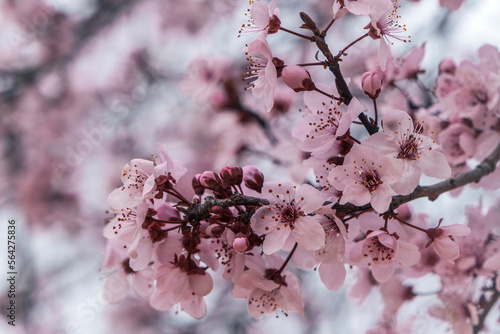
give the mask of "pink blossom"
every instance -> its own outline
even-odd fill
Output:
[[[345,250],[345,240],[350,237],[351,238],[356,235],[358,231],[356,221],[354,220],[348,224],[343,223],[335,214],[335,211],[323,206],[321,209],[317,211],[319,221],[325,230],[326,234],[325,246],[314,252],[315,259],[320,262],[319,271],[320,278],[325,285],[327,289],[336,291],[340,289],[344,283],[346,275],[345,263],[342,260]],[[349,237],[348,235],[349,228]]]
[[[371,19],[371,23],[364,27],[369,30],[369,35],[374,39],[380,39],[379,53],[378,55],[380,68],[384,71],[386,70],[388,57],[390,52],[388,44],[393,44],[389,39],[394,39],[405,42],[409,41],[410,36],[402,36],[400,35],[406,32],[406,26],[399,24],[398,17],[399,19],[398,12],[399,6],[396,2],[392,7],[392,9],[385,6],[374,6],[371,10],[369,15]]]
[[[467,126],[461,123],[453,123],[439,134],[439,140],[442,144],[443,153],[444,153],[449,163],[456,166],[465,163],[467,159],[471,157],[474,153],[475,147],[474,130]]]
[[[333,149],[337,143],[337,138],[346,134],[352,123],[363,111],[367,110],[365,106],[354,97],[345,110],[338,106],[336,102],[329,98],[316,92],[305,92],[304,98],[311,113],[306,115],[296,126],[293,130],[292,135],[301,141],[301,149],[308,152],[319,158],[323,157],[327,159],[334,155]],[[330,93],[330,89],[323,85],[319,84],[318,87],[325,92]]]
[[[133,159],[129,166],[128,164],[123,168],[122,177],[123,186],[114,190],[108,197],[108,203],[111,208],[116,211],[125,208],[132,208],[140,204],[147,199],[151,199],[156,196],[162,187],[169,187],[174,183],[186,172],[186,168],[178,161],[172,160],[164,144],[159,142],[158,146],[160,154],[154,157],[154,161],[139,159]]]
[[[199,57],[190,62],[188,69],[189,75],[179,85],[179,89],[182,93],[191,95],[195,97],[198,103],[206,103],[213,95],[217,91],[217,87],[227,74],[227,71],[230,60],[222,57],[211,57],[202,56],[204,57]]]
[[[170,309],[174,304],[179,304],[185,312],[198,319],[204,316],[206,312],[206,305],[203,297],[209,294],[213,287],[213,281],[211,276],[198,266],[197,262],[182,255],[178,257],[176,255],[174,262],[162,265],[157,269],[156,276],[157,280],[155,293],[151,297],[150,302],[153,307],[160,310],[165,310]]]
[[[379,212],[385,212],[389,207],[393,195],[397,194],[390,186],[400,179],[401,172],[394,169],[388,157],[379,158],[375,150],[370,147],[356,144],[345,158],[344,165],[335,166],[330,173],[328,179],[331,185],[342,192],[342,196],[339,203],[344,204],[349,202],[355,205],[361,206],[370,203],[375,210]]]
[[[248,298],[247,306],[249,314],[253,317],[259,319],[262,315],[276,312],[279,308],[286,312],[289,311],[299,312],[302,316],[304,313],[304,303],[301,298],[300,293],[299,281],[293,273],[285,272],[283,275],[280,270],[276,269],[282,261],[278,256],[269,256],[265,258],[270,264],[270,268],[266,268],[264,261],[257,262],[255,267],[244,272],[240,279],[235,285],[233,289],[233,296],[236,298]]]
[[[467,236],[471,233],[471,229],[466,226],[458,224],[454,224],[446,226],[440,227],[441,221],[443,220],[440,220],[438,227],[427,230],[427,235],[432,239],[428,244],[432,244],[434,249],[439,256],[444,260],[448,262],[453,264],[455,259],[459,258],[460,252],[459,245],[455,241],[455,237]]]
[[[429,308],[429,314],[434,317],[445,321],[452,326],[453,333],[460,334],[473,334],[473,325],[477,325],[479,321],[478,311],[475,305],[465,299],[465,294],[454,294],[448,293],[446,294],[441,294],[439,298],[443,301],[444,305],[434,305]]]
[[[420,46],[412,48],[408,53],[404,55],[402,59],[398,62],[398,66],[396,67],[394,75],[396,80],[407,79],[417,79],[418,74],[421,74],[425,72],[425,70],[421,69],[421,65],[423,58],[425,54],[425,43]]]
[[[325,233],[323,228],[316,218],[308,215],[321,207],[323,203],[323,199],[319,191],[309,185],[305,184],[298,189],[289,182],[280,183],[278,182],[265,182],[262,192],[264,197],[268,200],[270,204],[259,208],[251,218],[251,226],[254,232],[265,236],[263,247],[264,254],[271,254],[280,250],[283,246],[290,235],[297,241],[300,246],[309,250],[315,250],[324,246],[325,240]]]
[[[404,266],[410,266],[416,264],[420,258],[420,253],[416,245],[399,240],[399,236],[396,234],[392,235],[381,229],[368,234],[362,244],[361,251],[363,256],[368,259],[371,266],[371,270],[374,277],[378,282],[387,282],[394,272],[396,262],[397,262]]]
[[[239,32],[241,34],[244,32],[249,32],[251,33],[262,32],[266,34],[264,35],[276,33],[279,29],[281,24],[279,17],[280,12],[278,8],[276,8],[275,1],[276,0],[272,0],[270,4],[268,5],[261,1],[257,0],[258,1],[251,1],[252,5],[249,11],[250,13],[250,17],[247,24],[243,24]]]
[[[384,8],[389,11],[392,6],[392,1],[388,0],[343,0],[343,3],[346,9],[351,13],[355,15],[360,15],[365,16],[369,15],[373,8],[376,7]]]
[[[400,171],[402,174],[401,180],[393,184],[392,187],[398,194],[406,195],[413,191],[419,183],[422,172],[428,176],[440,178],[448,178],[451,174],[451,170],[445,157],[441,152],[437,151],[439,145],[432,139],[422,134],[423,132],[423,127],[419,122],[415,127],[412,119],[406,112],[398,110],[394,110],[384,115],[383,122],[383,133],[375,133],[363,142],[364,145],[374,148],[380,156],[391,158],[391,162],[396,170]]]
[[[279,60],[273,57],[269,46],[265,39],[263,40],[261,34],[260,36],[248,44],[245,53],[249,55],[247,59],[253,63],[247,68],[249,70],[245,74],[249,80],[256,78],[256,80],[249,84],[252,90],[253,95],[257,98],[265,97],[264,98],[265,105],[268,112],[271,111],[274,104],[274,91],[277,84],[278,72],[275,63]]]

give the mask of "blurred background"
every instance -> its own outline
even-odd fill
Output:
[[[16,327],[7,325],[6,310],[8,285],[5,278],[0,279],[1,333],[273,333],[361,333],[375,325],[378,313],[372,310],[382,299],[374,291],[362,305],[346,299],[347,286],[338,292],[326,291],[315,272],[300,273],[303,279],[302,294],[307,306],[305,316],[269,316],[257,321],[247,316],[246,301],[231,299],[231,283],[218,279],[215,290],[208,298],[208,315],[199,322],[175,310],[160,312],[151,308],[147,302],[131,296],[119,305],[106,305],[101,296],[103,280],[109,273],[101,270],[106,244],[101,232],[108,214],[107,195],[120,184],[121,168],[133,158],[148,158],[157,152],[157,142],[164,142],[173,157],[183,162],[189,171],[179,183],[180,191],[190,197],[193,193],[189,187],[193,174],[232,164],[260,166],[267,179],[304,181],[312,175],[302,164],[303,156],[291,139],[290,130],[301,116],[300,110],[305,107],[300,95],[285,87],[277,88],[275,108],[267,114],[263,103],[244,90],[243,74],[248,63],[242,50],[254,36],[237,34],[249,5],[244,0],[26,0],[20,1],[0,0],[0,211],[1,277],[7,277],[7,226],[9,220],[15,220],[16,242]],[[438,0],[401,1],[401,19],[412,36],[412,43],[394,43],[393,57],[400,57],[412,47],[426,44],[422,81],[432,90],[439,60],[449,56],[456,61],[475,58],[478,47],[487,43],[500,47],[498,18],[500,4],[497,0],[466,1],[455,11],[441,7]],[[283,26],[297,32],[301,23],[298,13],[304,10],[323,27],[331,20],[332,0],[276,0]],[[274,54],[290,63],[313,62],[316,51],[310,43],[281,32],[268,38]],[[480,193],[469,189],[456,202],[444,195],[435,203],[417,202],[414,206],[436,216],[459,222],[468,203],[477,203]],[[346,17],[332,27],[326,39],[333,50],[339,50],[363,33],[368,18]],[[376,56],[378,43],[366,40],[352,48],[342,67],[346,76],[358,76],[365,70],[359,58]],[[415,313],[414,308],[402,311],[402,316],[416,314],[423,332],[434,326],[426,315]],[[332,78],[318,68],[315,78],[330,85]],[[243,107],[230,106],[236,99]]]

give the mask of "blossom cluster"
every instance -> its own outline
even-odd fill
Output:
[[[357,277],[348,287],[351,298],[363,300],[372,288],[378,287],[384,299],[384,310],[380,319],[380,332],[397,332],[397,324],[390,322],[404,303],[419,296],[404,280],[432,275],[439,278],[441,288],[436,294],[441,303],[429,308],[430,316],[448,321],[457,333],[469,333],[481,323],[499,294],[500,248],[494,229],[500,210],[479,206],[467,208],[467,222],[431,221],[427,215],[415,212],[407,203],[418,197],[433,199],[449,190],[456,196],[463,185],[473,182],[487,191],[500,188],[497,165],[500,158],[500,52],[490,44],[479,49],[479,64],[467,60],[457,64],[448,58],[441,62],[433,94],[420,81],[425,45],[414,48],[398,60],[391,55],[390,44],[409,41],[405,26],[399,22],[399,2],[388,0],[366,1],[336,0],[333,5],[330,24],[322,31],[306,13],[300,14],[306,34],[286,29],[276,3],[272,0],[269,6],[262,1],[252,2],[239,35],[255,37],[244,47],[249,65],[244,79],[253,96],[261,100],[263,113],[254,113],[245,107],[226,76],[228,63],[221,59],[193,64],[191,76],[181,84],[181,89],[212,105],[215,110],[235,110],[259,124],[272,146],[278,142],[267,121],[288,112],[280,92],[282,82],[291,92],[303,94],[303,117],[279,139],[288,138],[302,155],[292,172],[307,181],[300,185],[287,181],[265,181],[263,172],[255,166],[225,165],[219,172],[207,171],[193,176],[189,195],[179,192],[178,181],[188,171],[181,162],[173,160],[163,143],[155,160],[133,159],[122,171],[122,186],[111,193],[108,200],[114,215],[104,228],[104,235],[109,241],[104,266],[112,271],[105,284],[107,300],[112,304],[126,297],[131,289],[158,310],[168,310],[175,306],[198,319],[207,313],[204,297],[212,291],[216,274],[233,282],[232,297],[246,300],[249,314],[255,318],[278,311],[305,313],[297,271],[316,269],[326,289],[338,291],[344,284],[349,270]],[[314,43],[325,59],[316,63],[296,64],[276,57],[268,42],[274,35],[288,33]],[[366,17],[365,33],[334,56],[325,41],[328,31],[335,28],[335,22],[351,15]],[[362,65],[364,71],[345,78],[339,65],[348,55],[347,50],[367,37],[378,42],[378,54]],[[331,72],[334,84],[314,81],[311,69],[315,66]],[[425,187],[421,186],[423,175],[446,181]],[[474,284],[482,284],[484,293],[463,295]],[[128,287],[116,293],[111,286],[118,280]],[[404,90],[409,85],[416,85],[418,92]],[[461,2],[444,2],[457,8]],[[306,179],[311,170],[315,177]]]

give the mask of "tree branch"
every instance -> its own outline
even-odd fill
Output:
[[[403,204],[422,197],[427,197],[432,201],[436,200],[441,194],[451,190],[456,189],[473,182],[476,183],[480,181],[483,177],[491,173],[495,170],[497,164],[500,160],[500,142],[493,152],[472,170],[465,173],[460,173],[448,179],[430,186],[418,187],[411,193],[407,195],[393,196],[389,211],[394,210]],[[348,203],[343,205],[335,204],[332,208],[338,211],[348,213],[353,213],[371,208],[370,203],[363,206],[358,206]]]
[[[211,208],[215,206],[219,206],[225,208],[232,207],[240,205],[247,206],[253,206],[258,207],[264,205],[268,205],[269,203],[267,200],[235,193],[230,198],[224,199],[216,199],[212,196],[208,196],[205,198],[203,203],[195,203],[185,212],[189,221],[200,221],[209,218],[210,214]]]
[[[305,24],[301,27],[311,30],[314,34],[313,39],[319,49],[327,59],[328,67],[330,71],[334,74],[336,86],[342,101],[347,105],[349,104],[353,97],[343,76],[340,70],[339,62],[337,58],[333,56],[325,40],[325,35],[321,34],[315,22],[305,13],[301,12],[300,15]],[[379,132],[375,125],[374,127],[372,124],[364,113],[360,113],[358,117],[367,130],[370,135]]]

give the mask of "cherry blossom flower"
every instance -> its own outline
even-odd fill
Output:
[[[274,104],[274,92],[278,79],[278,72],[276,65],[281,61],[277,58],[273,58],[272,53],[268,44],[262,37],[260,34],[256,39],[249,43],[245,51],[246,54],[249,55],[247,59],[253,63],[247,68],[248,72],[245,73],[247,79],[257,79],[250,83],[249,84],[253,94],[257,98],[264,97],[265,106],[268,112],[271,111]]]
[[[210,57],[202,56],[204,57],[199,57],[190,62],[188,69],[189,76],[179,83],[179,89],[182,93],[191,95],[195,97],[198,103],[206,103],[218,89],[217,87],[227,74],[229,59],[221,57]]]
[[[259,0],[255,1],[251,1],[252,4],[249,11],[250,13],[250,17],[247,24],[243,24],[239,32],[240,36],[244,32],[254,33],[261,32],[265,33],[265,35],[269,34],[273,34],[277,32],[281,26],[281,22],[279,18],[280,12],[278,8],[276,8],[275,1],[276,0],[272,0],[268,6],[263,2]]]
[[[465,294],[454,294],[448,293],[446,294],[442,294],[438,297],[443,301],[444,305],[434,305],[429,308],[429,314],[434,317],[445,321],[452,326],[453,333],[460,334],[473,334],[473,325],[477,325],[479,321],[478,312],[477,308],[470,302],[465,300]]]
[[[151,266],[138,271],[133,270],[130,266],[130,259],[127,255],[126,250],[118,240],[110,240],[107,247],[105,259],[103,265],[103,269],[111,269],[114,271],[104,280],[103,293],[103,297],[106,302],[113,304],[120,302],[128,295],[131,289],[139,298],[147,298],[153,293],[153,280],[154,272]]]
[[[415,127],[412,119],[405,111],[394,110],[384,116],[383,127],[384,133],[376,133],[363,141],[363,145],[374,148],[380,156],[391,158],[391,162],[395,169],[402,172],[401,180],[393,184],[392,187],[398,194],[406,195],[413,191],[419,183],[422,172],[431,177],[446,178],[451,175],[451,170],[445,157],[441,152],[437,151],[439,145],[432,139],[422,134],[423,130],[419,122]]]
[[[379,54],[379,64],[382,71],[385,71],[387,67],[387,62],[389,54],[389,44],[393,44],[389,39],[394,39],[405,42],[409,41],[410,36],[402,36],[400,35],[406,32],[406,26],[401,24],[396,20],[399,18],[398,13],[399,6],[396,2],[392,7],[392,9],[385,6],[376,6],[372,7],[369,15],[372,21],[364,28],[369,30],[369,35],[374,39],[380,39]]]
[[[355,118],[361,113],[367,110],[365,106],[354,97],[345,110],[337,105],[336,102],[329,98],[316,92],[305,92],[304,98],[311,113],[306,115],[296,126],[292,131],[292,135],[301,141],[301,149],[308,152],[312,152],[315,157],[328,159],[334,154],[332,149],[337,145],[337,138],[346,134]],[[318,84],[318,88],[330,94],[331,90],[326,86]]]
[[[439,256],[444,260],[450,263],[454,263],[454,260],[458,258],[460,253],[459,245],[455,241],[454,237],[466,236],[470,234],[472,230],[468,227],[460,224],[454,224],[441,227],[440,226],[442,219],[441,219],[438,225],[438,227],[427,230],[427,234],[431,239],[428,245],[432,244],[434,249]]]
[[[343,4],[343,6],[346,10],[355,15],[365,16],[369,15],[373,7],[379,7],[386,8],[388,11],[392,6],[392,0],[335,0],[334,4],[336,3]]]
[[[467,126],[461,123],[453,123],[439,134],[439,140],[442,144],[443,153],[444,153],[449,163],[455,166],[463,164],[474,154],[475,147],[474,130]]]
[[[335,210],[326,207],[322,207],[317,211],[319,221],[325,230],[326,234],[325,246],[314,252],[315,259],[321,263],[319,267],[319,274],[322,281],[327,289],[336,291],[340,289],[344,283],[346,275],[345,263],[341,261],[345,251],[345,240],[350,237],[351,238],[357,234],[358,230],[356,225],[357,221],[353,220],[350,224],[344,224],[335,214]]]
[[[392,275],[394,273],[396,262],[404,266],[410,266],[416,264],[420,258],[420,252],[418,251],[418,247],[413,244],[400,240],[397,234],[391,235],[386,231],[381,229],[368,234],[362,244],[361,251],[363,256],[368,259],[371,266],[371,270],[374,277],[378,282],[386,282]]]
[[[420,46],[413,48],[406,54],[399,61],[395,69],[394,78],[395,80],[408,79],[417,79],[418,74],[421,74],[425,72],[425,70],[421,69],[421,65],[425,52],[425,43]]]
[[[342,196],[339,203],[344,204],[349,202],[355,205],[361,206],[370,203],[375,210],[382,213],[388,209],[393,195],[396,194],[391,185],[400,180],[400,171],[395,170],[388,157],[379,158],[375,150],[370,147],[361,145],[357,145],[352,148],[350,153],[345,158],[344,165],[336,166],[330,173],[328,179],[331,185],[342,192]]]
[[[103,289],[103,297],[105,301],[111,304],[120,303],[128,294],[132,290],[137,297],[144,298],[148,298],[153,292],[153,280],[154,272],[152,268],[148,267],[138,271],[134,271],[128,264],[128,258],[122,264],[122,268],[114,272],[105,279]]]
[[[159,266],[156,272],[156,278],[157,280],[155,293],[151,297],[150,302],[153,307],[160,310],[166,310],[179,303],[184,311],[195,318],[199,319],[206,314],[206,304],[203,297],[209,294],[213,287],[213,282],[212,277],[201,268],[199,266],[196,261],[183,255],[178,256],[176,254],[173,262]]]
[[[233,288],[233,296],[236,298],[248,298],[247,306],[249,314],[253,317],[258,319],[265,314],[269,314],[281,309],[285,312],[291,311],[298,312],[302,315],[304,314],[304,302],[301,300],[299,282],[296,276],[288,272],[282,274],[280,270],[276,269],[282,261],[278,256],[267,256],[266,259],[271,266],[267,269],[263,260],[259,261],[252,269],[245,271]]]
[[[300,246],[309,250],[317,250],[324,246],[325,240],[325,232],[323,228],[316,218],[308,215],[321,207],[323,203],[323,199],[319,191],[309,185],[305,184],[298,189],[289,182],[280,183],[278,182],[265,182],[262,191],[263,196],[268,200],[270,204],[259,208],[251,218],[251,226],[254,232],[265,236],[263,247],[264,254],[271,254],[280,250],[283,246],[290,235],[297,241]]]
[[[113,210],[118,211],[123,208],[132,208],[138,205],[147,199],[151,199],[157,195],[159,188],[170,187],[174,183],[186,172],[186,168],[178,161],[172,160],[164,144],[159,142],[158,147],[160,152],[159,156],[155,156],[155,161],[140,159],[133,160],[123,168],[122,177],[123,186],[114,190],[108,197],[108,204]]]

